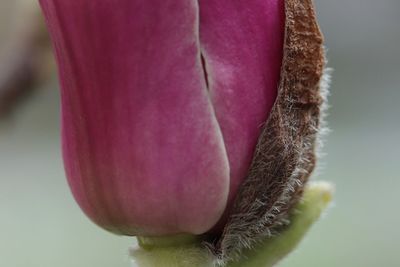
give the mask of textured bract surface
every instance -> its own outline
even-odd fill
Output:
[[[326,78],[322,78],[325,65],[323,44],[323,38],[317,23],[312,0],[285,0],[286,20],[284,53],[281,77],[277,100],[260,137],[249,173],[244,182],[236,199],[235,205],[221,238],[216,243],[211,245],[212,249],[223,263],[231,259],[240,258],[242,249],[251,248],[258,242],[274,235],[278,227],[289,223],[288,216],[289,211],[298,201],[302,195],[304,186],[315,166],[318,138],[322,128],[321,119],[323,115],[327,87]]]

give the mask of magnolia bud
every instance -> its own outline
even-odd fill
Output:
[[[277,226],[285,222],[288,211],[300,198],[302,189],[314,166],[314,152],[322,100],[319,86],[324,64],[321,37],[310,0],[199,0],[120,0],[116,1],[64,0],[40,0],[51,33],[57,57],[62,90],[62,133],[64,162],[69,183],[76,200],[88,216],[101,227],[119,234],[147,236],[212,233],[219,240],[212,244],[214,251],[223,258],[235,254],[250,243],[268,235]]]

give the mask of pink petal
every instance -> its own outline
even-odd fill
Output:
[[[178,0],[113,0],[103,1],[81,0],[41,0],[55,46],[59,65],[62,88],[63,151],[67,176],[74,195],[80,205],[93,221],[109,230],[128,235],[173,234],[183,232],[198,234],[206,232],[218,221],[226,205],[229,187],[229,167],[222,136],[211,105],[201,64],[198,35],[198,1]],[[222,86],[213,90],[214,101],[218,104],[224,90]],[[208,52],[210,59],[221,48],[217,46]],[[219,118],[227,110],[228,106],[219,105]],[[250,134],[247,130],[240,134],[241,139]],[[253,103],[262,101],[246,95]],[[229,151],[242,152],[242,146]],[[244,64],[252,63],[256,60],[245,59]],[[251,85],[259,84],[260,77],[256,82],[250,81]],[[225,132],[231,126],[224,123]],[[270,74],[264,73],[263,78],[268,78]],[[261,109],[250,113],[259,114]],[[211,26],[213,21],[204,21]],[[257,60],[257,67],[263,65]],[[259,122],[252,119],[252,125]],[[217,33],[223,28],[216,27]]]
[[[230,207],[239,188],[248,171],[262,126],[266,121],[276,98],[282,60],[285,16],[284,11],[284,0],[200,0],[200,35],[202,51],[206,63],[210,92],[218,121],[221,127],[225,144],[227,149],[230,166],[230,175],[231,179],[229,199]]]

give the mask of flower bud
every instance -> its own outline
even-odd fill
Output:
[[[62,125],[64,158],[67,175],[74,195],[83,209],[96,223],[109,230],[128,235],[145,234],[204,233],[217,223],[225,209],[232,203],[240,184],[246,176],[261,129],[275,100],[280,69],[283,34],[283,1],[255,1],[251,5],[245,1],[234,4],[227,1],[162,0],[135,1],[43,0],[41,2],[55,44],[62,87]]]
[[[287,210],[298,200],[305,182],[314,166],[314,145],[317,131],[320,105],[319,84],[323,63],[321,40],[310,0],[254,0],[250,1],[214,0],[121,0],[117,1],[63,0],[40,0],[50,30],[58,62],[62,91],[62,135],[65,169],[72,192],[84,212],[101,227],[119,234],[149,236],[159,235],[216,233],[221,237],[215,246],[216,251],[230,251],[233,237],[239,236],[238,244],[244,244],[258,233],[268,232],[283,221]]]

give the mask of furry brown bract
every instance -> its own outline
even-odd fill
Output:
[[[238,259],[243,249],[251,248],[258,242],[273,235],[279,227],[288,223],[288,211],[300,200],[305,185],[316,164],[316,148],[321,125],[321,119],[324,103],[324,82],[322,78],[325,65],[323,43],[323,37],[318,26],[312,0],[285,0],[286,23],[284,53],[278,97],[271,114],[262,131],[248,175],[236,199],[233,211],[222,235],[217,242],[211,245],[211,249],[216,256],[216,264],[223,265],[228,261]]]

